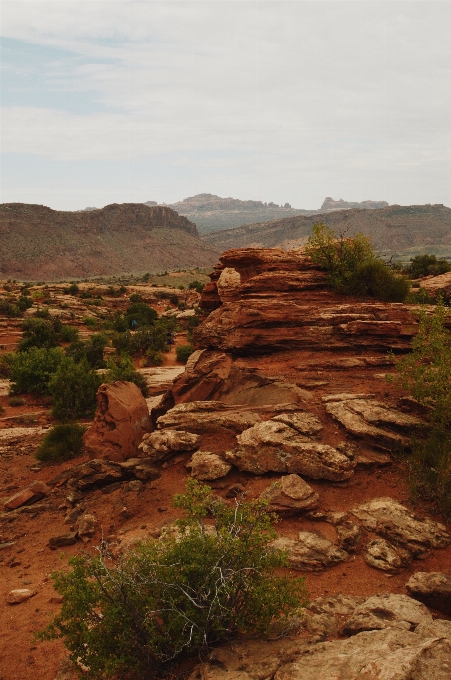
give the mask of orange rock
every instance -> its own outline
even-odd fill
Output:
[[[29,505],[41,499],[50,489],[44,482],[39,481],[35,481],[28,487],[18,492],[8,499],[4,504],[5,510],[13,510],[24,505]]]
[[[93,423],[84,436],[84,445],[93,458],[101,458],[113,461],[123,461],[138,455],[138,447],[145,433],[149,432],[151,428],[147,404],[138,387],[133,383],[122,381],[117,381],[110,384],[101,385],[97,393],[97,409]]]

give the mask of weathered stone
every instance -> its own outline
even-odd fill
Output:
[[[15,589],[10,591],[6,598],[6,602],[11,605],[18,604],[22,603],[28,600],[35,595],[37,591],[33,591],[29,589]]]
[[[75,544],[77,540],[77,535],[78,535],[76,531],[71,532],[52,537],[49,540],[49,547],[53,549],[70,545]]]
[[[166,429],[185,430],[189,432],[198,432],[213,431],[219,429],[231,430],[233,432],[241,432],[250,427],[260,420],[259,414],[215,401],[195,401],[188,403],[182,403],[168,411],[164,416],[159,417],[157,423],[159,429]]]
[[[450,544],[451,538],[444,525],[427,518],[420,518],[392,498],[376,498],[353,509],[351,513],[361,521],[365,529],[386,538],[397,546],[403,547],[409,551],[413,557],[424,557],[428,555],[431,548],[444,548]]]
[[[29,505],[34,503],[41,499],[50,489],[43,481],[35,481],[26,488],[18,492],[9,498],[4,504],[5,510],[13,510],[24,505]]]
[[[79,680],[79,675],[77,672],[75,664],[68,658],[63,658],[60,663],[58,669],[57,674],[53,680]]]
[[[270,485],[259,497],[269,501],[268,511],[286,514],[292,514],[313,508],[317,506],[319,502],[319,496],[302,478],[295,474],[291,474],[282,477],[280,480]]]
[[[412,556],[409,551],[399,546],[396,546],[383,538],[379,538],[369,542],[366,547],[364,558],[368,565],[377,569],[393,573],[398,573],[403,569],[408,567],[412,561]]]
[[[361,527],[357,524],[349,521],[345,521],[337,525],[338,544],[340,547],[348,552],[355,552],[359,543],[361,535]]]
[[[345,623],[353,613],[357,606],[364,602],[365,598],[356,596],[348,596],[340,594],[334,596],[322,596],[315,599],[308,607],[305,611],[305,621],[307,630],[313,635],[317,636],[323,639],[329,636],[335,636],[341,632]]]
[[[85,463],[70,470],[68,484],[69,488],[76,489],[83,491],[89,490],[93,487],[99,487],[124,479],[124,471],[120,465],[116,463],[99,459],[93,459]]]
[[[187,469],[191,469],[191,476],[200,480],[213,480],[226,476],[231,469],[231,465],[226,462],[216,454],[206,451],[196,451],[193,455],[191,459],[186,465]]]
[[[223,269],[217,282],[217,290],[221,303],[234,301],[239,298],[239,288],[241,284],[241,278],[239,272],[229,266]]]
[[[315,443],[289,426],[274,420],[258,423],[237,436],[238,450],[225,453],[226,459],[240,469],[258,474],[262,474],[269,471],[300,474],[315,479],[328,479],[332,481],[340,481],[352,477],[354,465],[349,458],[332,447],[324,444]]]
[[[93,423],[84,436],[84,444],[89,453],[94,457],[101,457],[107,460],[116,461],[122,461],[137,455],[138,447],[145,433],[151,430],[151,426],[147,404],[138,387],[133,383],[122,381],[117,381],[110,384],[105,384],[100,386],[97,393],[97,409]]]
[[[420,419],[397,410],[375,400],[367,398],[355,398],[355,395],[332,395],[334,399],[326,402],[326,411],[344,426],[349,433],[364,440],[373,445],[385,449],[408,445],[408,439],[405,434],[425,424]],[[336,396],[341,396],[343,400],[336,400]]]
[[[348,557],[347,553],[339,548],[321,534],[316,532],[311,532],[301,531],[297,540],[284,537],[279,537],[270,544],[275,548],[287,551],[288,560],[291,567],[303,571],[321,571],[343,561]]]
[[[406,595],[390,594],[372,596],[356,607],[352,616],[345,624],[344,631],[352,635],[364,631],[389,628],[401,628],[405,630],[413,630],[421,621],[432,620],[431,614],[424,605]]]
[[[305,435],[314,435],[319,433],[323,428],[321,421],[313,414],[306,412],[298,412],[294,413],[283,413],[272,418],[272,421],[281,422],[287,425]]]
[[[440,572],[417,572],[410,577],[406,584],[406,588],[410,596],[432,608],[442,612],[451,617],[451,576]]]
[[[201,440],[200,436],[192,433],[169,429],[153,432],[150,434],[145,434],[139,448],[149,459],[155,462],[162,462],[179,452],[190,451],[194,451],[198,446]]]
[[[148,459],[145,458],[141,460],[139,465],[135,466],[133,471],[135,476],[138,480],[146,481],[158,479],[161,475],[159,467],[155,465],[152,458]]]
[[[95,515],[89,513],[85,513],[79,517],[76,526],[77,532],[80,537],[92,537],[94,534],[98,525],[98,522]]]

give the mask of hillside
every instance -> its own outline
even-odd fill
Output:
[[[282,219],[245,225],[237,228],[210,233],[201,237],[205,244],[219,251],[241,247],[281,247],[290,249],[304,244],[311,232],[313,225],[320,220],[339,232],[347,231],[350,236],[359,231],[371,237],[376,248],[396,254],[411,248],[422,247],[429,250],[432,246],[451,251],[451,209],[440,204],[436,205],[402,206],[397,205],[376,209],[359,209],[339,210],[306,216],[295,216]]]
[[[114,204],[95,210],[74,212],[56,211],[44,206],[18,203],[0,205],[0,273],[3,278],[15,278],[23,280],[55,280],[65,278],[82,278],[101,275],[117,275],[123,273],[141,273],[196,266],[207,267],[213,264],[217,258],[217,253],[200,240],[195,224],[167,207],[150,207],[140,204]]]

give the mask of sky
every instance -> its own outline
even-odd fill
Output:
[[[451,1],[445,0],[74,0],[0,0],[1,64],[1,202],[38,203],[63,211],[113,203],[153,201],[171,203],[200,192],[291,205],[297,208],[318,209],[326,196],[352,201],[382,200],[403,205],[441,203],[451,207]]]

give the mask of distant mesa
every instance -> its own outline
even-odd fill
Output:
[[[377,201],[367,200],[360,202],[349,202],[342,199],[336,201],[330,197],[326,197],[321,207],[320,212],[329,212],[337,210],[344,210],[357,208],[358,209],[377,209],[384,208],[389,206],[388,202],[384,201]]]

